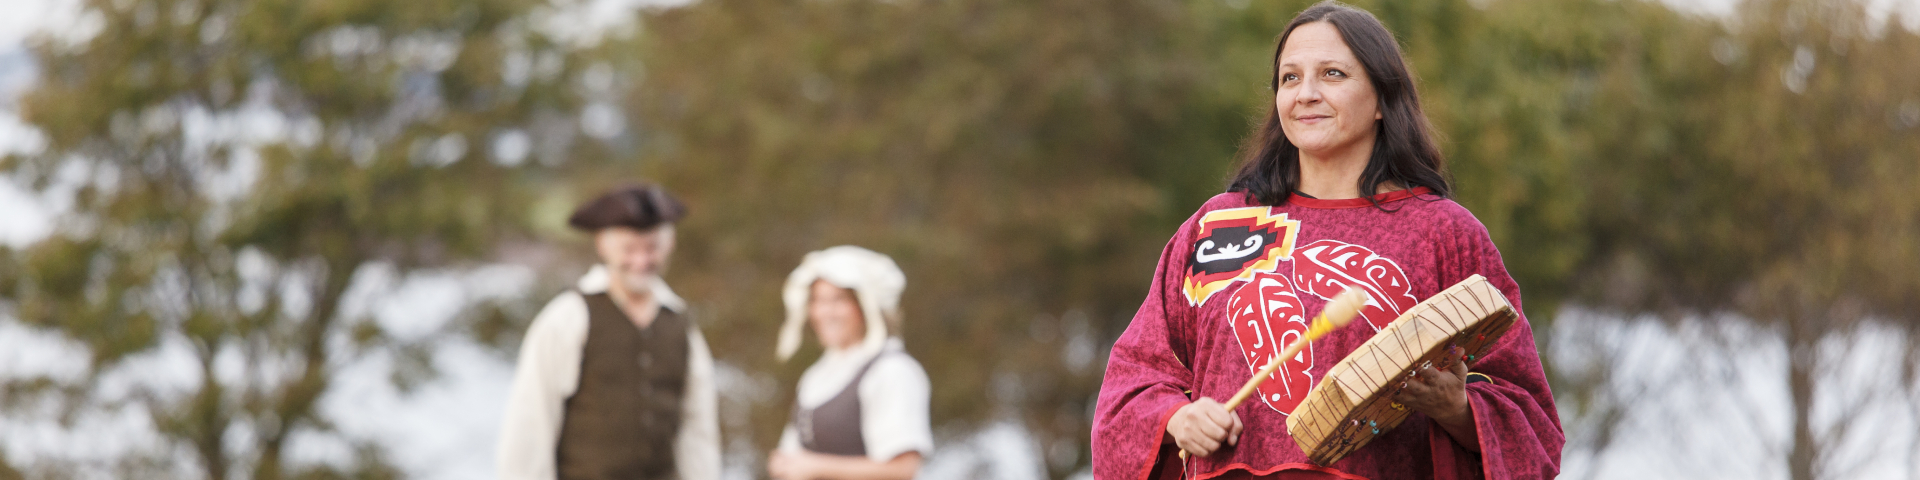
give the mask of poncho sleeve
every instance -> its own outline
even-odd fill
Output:
[[[1092,433],[1092,465],[1095,478],[1105,480],[1134,480],[1148,478],[1162,449],[1162,441],[1167,423],[1175,410],[1188,404],[1193,373],[1190,367],[1194,343],[1189,332],[1197,307],[1189,305],[1181,289],[1198,214],[1184,223],[1162,252],[1146,298],[1127,328],[1113,346],[1099,393]]]
[[[1436,424],[1429,431],[1437,479],[1458,478],[1518,479],[1553,478],[1558,474],[1564,435],[1534,340],[1533,333],[1524,313],[1519,290],[1483,225],[1463,210],[1442,248],[1442,285],[1450,285],[1476,273],[1485,277],[1502,293],[1520,315],[1513,326],[1484,357],[1470,363],[1470,372],[1486,375],[1490,381],[1470,383],[1466,386],[1479,440],[1478,454],[1462,446]]]

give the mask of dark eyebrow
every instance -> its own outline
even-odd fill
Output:
[[[1344,61],[1328,59],[1329,60],[1321,60],[1316,64],[1319,66],[1334,65],[1345,68],[1350,68],[1352,67],[1344,62]],[[1294,65],[1294,63],[1288,62],[1278,64],[1278,67],[1283,68]]]

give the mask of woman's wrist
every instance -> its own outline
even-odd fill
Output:
[[[1463,388],[1458,401],[1445,411],[1432,416],[1437,422],[1450,427],[1463,427],[1472,428],[1474,424],[1473,411]]]
[[[1479,452],[1477,426],[1471,404],[1463,389],[1460,402],[1445,412],[1434,412],[1428,416],[1460,445],[1471,451]]]

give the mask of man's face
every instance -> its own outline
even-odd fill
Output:
[[[672,224],[666,224],[644,231],[626,227],[612,227],[599,230],[594,235],[595,246],[601,261],[609,271],[612,288],[619,288],[626,292],[637,293],[646,291],[651,281],[663,273],[674,246],[674,230]]]

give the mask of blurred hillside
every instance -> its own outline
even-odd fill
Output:
[[[1264,106],[1273,36],[1309,1],[823,1],[711,0],[639,11],[630,28],[583,29],[595,19],[540,1],[99,0],[87,3],[99,32],[82,40],[46,37],[32,47],[41,78],[18,99],[21,117],[44,136],[44,147],[0,159],[0,171],[32,193],[71,199],[49,238],[0,253],[0,315],[83,347],[84,373],[7,377],[0,405],[8,415],[70,419],[97,410],[140,411],[167,447],[96,465],[0,461],[0,478],[110,471],[148,478],[383,478],[403,475],[375,441],[346,434],[318,404],[337,391],[343,366],[368,358],[393,358],[388,377],[403,390],[435,381],[437,346],[472,341],[509,360],[532,313],[590,262],[584,238],[563,228],[570,207],[605,188],[642,178],[661,182],[692,206],[668,280],[692,302],[722,365],[730,459],[756,475],[788,412],[792,385],[819,347],[783,366],[772,357],[779,283],[806,251],[852,242],[893,255],[908,272],[905,341],[933,377],[935,428],[949,444],[999,424],[1019,425],[1053,479],[1086,469],[1088,421],[1109,345],[1127,325],[1170,231],[1224,184],[1238,144]],[[1551,330],[1565,311],[1592,312],[1668,324],[1735,323],[1781,341],[1790,427],[1766,462],[1795,480],[1843,476],[1850,464],[1831,449],[1860,418],[1815,419],[1815,395],[1833,367],[1821,346],[1864,330],[1920,338],[1920,202],[1904,196],[1920,179],[1920,33],[1853,0],[1748,0],[1730,17],[1704,17],[1637,0],[1359,2],[1401,37],[1464,204],[1487,225],[1521,287],[1545,357],[1559,359]],[[532,271],[489,294],[469,294],[452,322],[407,330],[376,318],[377,278]],[[1564,369],[1548,364],[1574,449],[1610,449],[1621,414],[1637,406],[1605,369]],[[175,388],[103,388],[103,384],[173,344],[198,372]],[[329,463],[282,460],[301,436],[337,437],[345,452]],[[1913,399],[1920,391],[1913,353],[1903,367],[1867,383]]]

